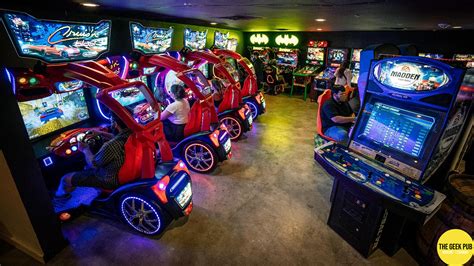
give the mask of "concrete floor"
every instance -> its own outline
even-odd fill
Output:
[[[115,221],[84,215],[64,225],[64,233],[72,244],[51,260],[50,265],[103,265],[107,264],[130,265],[155,265],[159,263],[175,265],[194,264],[201,265],[347,265],[416,265],[415,261],[403,249],[390,258],[378,249],[368,260],[364,258],[326,225],[330,205],[329,200],[332,178],[313,159],[313,138],[315,130],[316,104],[297,97],[290,98],[286,95],[267,96],[268,109],[266,114],[258,118],[251,133],[237,143],[233,144],[233,159],[220,165],[212,175],[193,174],[194,209],[188,220],[176,223],[159,238],[148,238],[131,232],[126,227]],[[17,250],[3,244],[0,248],[0,265],[30,265],[36,263]]]

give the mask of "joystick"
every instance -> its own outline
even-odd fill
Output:
[[[367,178],[370,180],[372,178],[372,174],[374,174],[370,171],[369,170]]]

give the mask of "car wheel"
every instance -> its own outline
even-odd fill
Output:
[[[208,173],[212,171],[216,168],[218,161],[217,155],[210,146],[203,142],[191,142],[186,145],[184,151],[184,158],[187,165],[192,170],[199,173]]]
[[[253,120],[255,120],[257,118],[258,114],[258,109],[254,102],[249,102],[251,101],[245,103],[249,106]]]
[[[239,120],[231,116],[225,116],[219,121],[225,125],[230,136],[231,140],[236,140],[240,138],[242,134],[242,126]]]
[[[120,199],[118,208],[119,214],[125,224],[132,228],[133,230],[146,235],[157,235],[163,232],[171,220],[168,214],[161,210],[161,209],[155,202],[140,194],[125,194]]]

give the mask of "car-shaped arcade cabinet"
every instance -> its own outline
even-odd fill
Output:
[[[188,122],[184,129],[184,138],[174,142],[169,142],[171,146],[174,156],[182,159],[192,171],[203,173],[207,173],[211,172],[216,168],[218,163],[223,161],[231,157],[231,142],[230,135],[227,131],[226,126],[218,124],[218,118],[212,102],[212,96],[210,86],[207,80],[199,70],[191,68],[172,57],[165,55],[155,55],[151,56],[140,56],[138,60],[134,61],[125,57],[109,57],[108,60],[100,60],[105,66],[118,65],[113,62],[126,60],[126,64],[133,65],[133,72],[131,68],[119,67],[120,71],[120,76],[126,79],[139,79],[147,82],[152,80],[156,83],[153,85],[155,98],[158,98],[163,105],[167,105],[173,101],[169,90],[172,84],[179,82],[186,87],[191,97],[190,101],[191,109],[188,118]],[[163,82],[170,76],[168,83]],[[171,80],[172,74],[175,79]],[[139,119],[143,119],[142,115]]]
[[[265,113],[266,109],[266,103],[262,92],[259,92],[258,89],[257,79],[253,65],[249,60],[238,53],[233,51],[220,49],[214,49],[213,52],[216,55],[234,59],[245,71],[247,75],[241,88],[241,94],[243,102],[248,105],[252,113],[252,116],[254,120],[261,114]]]
[[[221,79],[226,81],[228,84],[225,88],[223,99],[218,108],[218,115],[219,119],[227,128],[232,140],[238,140],[241,136],[244,133],[251,130],[253,121],[252,113],[250,108],[247,104],[243,103],[242,98],[238,74],[234,68],[227,62],[209,51],[192,51],[183,49],[182,54],[186,61],[194,68],[198,69],[203,64],[208,63],[213,65],[214,75]]]
[[[14,88],[22,100],[33,100],[44,91],[53,92],[58,97],[62,92],[55,89],[53,84],[60,82],[73,82],[82,81],[100,89],[96,98],[118,116],[130,128],[131,134],[125,145],[125,161],[118,174],[119,187],[113,190],[100,190],[95,188],[79,187],[74,190],[70,199],[52,200],[55,210],[61,220],[67,220],[78,210],[86,208],[93,212],[120,219],[135,231],[148,235],[160,234],[173,219],[189,215],[193,207],[192,200],[192,185],[189,171],[182,161],[173,160],[171,149],[164,136],[160,115],[160,105],[154,98],[152,92],[141,82],[126,82],[108,69],[93,61],[79,63],[70,63],[59,65],[48,65],[35,86],[29,86],[18,82],[38,75],[30,71],[10,71]],[[63,174],[72,171],[60,163],[61,158],[68,162],[84,162],[78,151],[78,142],[87,142],[93,150],[98,150],[104,142],[103,138],[90,129],[101,131],[108,130],[104,127],[86,127],[65,131],[53,140],[48,148],[50,153],[42,160],[46,169],[42,173],[52,172],[51,168],[65,168]],[[83,91],[81,86],[71,87],[67,94],[76,96],[74,90]],[[51,190],[55,189],[59,180],[50,185]],[[159,147],[159,157],[156,151]]]

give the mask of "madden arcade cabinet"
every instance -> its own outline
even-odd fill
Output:
[[[305,65],[295,70],[293,73],[292,85],[290,93],[290,97],[292,96],[294,87],[304,87],[304,100],[306,100],[308,87],[310,87],[313,81],[314,76],[320,72],[323,68],[325,60],[326,49],[328,45],[328,41],[313,41],[313,40],[308,43]],[[312,100],[317,98],[317,93],[311,88],[310,97]]]
[[[344,62],[348,60],[349,51],[348,49],[328,48],[327,60],[326,67],[323,71],[316,76],[314,80],[314,86],[318,92],[322,93],[323,92],[331,87],[331,80],[334,79],[336,69]]]
[[[360,113],[352,131],[349,147],[344,147],[330,142],[315,149],[315,158],[334,178],[331,197],[332,204],[327,224],[366,258],[379,247],[389,255],[393,255],[400,247],[404,231],[427,222],[438,209],[445,196],[423,184],[432,177],[442,163],[450,154],[461,133],[466,119],[470,117],[473,94],[473,73],[436,60],[425,58],[400,56],[372,61],[366,92]]]

